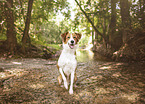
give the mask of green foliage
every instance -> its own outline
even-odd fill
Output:
[[[44,44],[57,43],[61,43],[60,34],[69,30],[67,25],[62,25],[69,21],[63,20],[65,21],[61,20],[60,27],[56,21],[57,19],[57,15],[61,13],[65,18],[69,18],[70,16],[70,12],[68,4],[69,3],[64,0],[44,0],[46,1],[40,0],[36,0],[38,1],[34,1],[32,9],[31,18],[31,22],[29,32],[30,37],[33,44]],[[14,1],[13,5],[15,6],[13,8],[15,20],[15,27],[18,44],[19,43],[21,44],[22,39],[25,25],[27,9],[28,7],[28,0],[21,0],[17,1]],[[0,35],[0,39],[5,40],[6,40],[6,21],[4,15],[4,6],[5,2],[4,1],[0,1],[1,3],[1,7],[2,11],[0,11],[2,14],[3,12],[3,18],[1,18],[2,28]]]
[[[0,34],[0,40],[6,40],[6,35],[2,34]]]
[[[85,36],[81,38],[80,43],[79,41],[80,46],[84,46],[88,45],[89,41],[89,36]]]
[[[32,44],[39,44],[43,45],[50,44],[59,44],[61,43],[61,39],[60,34],[61,34],[68,31],[78,32],[86,36],[82,38],[80,44],[86,45],[88,42],[88,38],[91,34],[93,30],[94,31],[91,25],[87,20],[83,13],[80,10],[76,4],[74,4],[74,7],[73,12],[76,14],[74,20],[70,20],[71,16],[70,15],[72,10],[69,4],[66,0],[34,0],[33,7],[32,6],[31,22],[29,32]],[[108,37],[109,33],[109,28],[111,13],[111,0],[78,0],[81,6],[90,18],[95,25],[99,31],[107,37]],[[15,20],[15,28],[17,35],[16,33],[18,43],[22,44],[21,43],[22,38],[24,30],[28,5],[28,0],[14,0],[13,7],[14,14]],[[144,27],[144,18],[143,9],[144,7],[143,0],[138,0],[140,1],[133,0],[135,1],[130,1],[130,5],[131,9],[130,9],[132,24],[132,30],[134,29],[141,28],[141,31]],[[2,0],[0,5],[0,14],[2,15],[0,19],[0,40],[6,40],[6,20],[4,14],[4,6],[5,0]],[[117,18],[116,30],[121,30],[121,22],[120,7],[119,0],[117,0],[116,6]],[[103,42],[102,36],[98,36],[96,40],[101,43]],[[118,31],[114,34],[118,35]]]
[[[47,44],[47,46],[55,49],[58,50],[62,49],[60,45],[58,44]]]

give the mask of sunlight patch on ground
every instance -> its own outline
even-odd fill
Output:
[[[25,69],[19,69],[13,68],[9,70],[5,70],[5,72],[1,72],[0,74],[0,78],[1,78],[5,79],[6,77],[6,79],[13,76],[21,76],[29,72],[24,70]]]
[[[115,64],[119,66],[120,65],[124,65],[124,63],[117,63]]]
[[[104,66],[99,68],[100,69],[105,69],[103,70],[107,69],[110,69],[112,67],[110,66]]]
[[[12,63],[17,65],[21,65],[23,63],[17,62],[12,62]]]
[[[103,76],[101,75],[96,75],[98,76],[93,76],[89,78],[93,80],[98,80],[103,78]]]
[[[112,76],[117,78],[118,77],[122,76],[120,72],[116,72],[118,73],[114,73]]]
[[[6,77],[6,73],[2,72],[0,74],[0,78],[2,78]]]
[[[106,66],[113,65],[115,63],[113,62],[107,62],[102,65]]]
[[[95,88],[95,93],[98,94],[105,94],[110,93],[110,92],[103,88],[97,88],[99,87]]]
[[[37,83],[39,84],[32,84],[28,86],[32,88],[35,89],[44,88],[44,86],[45,85],[41,84]]]
[[[129,100],[133,102],[135,102],[137,99],[139,95],[140,94],[135,93],[131,94],[127,94],[123,93],[125,94],[121,94],[121,97],[127,98]]]
[[[29,73],[23,69],[19,69],[13,68],[9,70],[7,70],[5,71],[16,76],[21,76],[27,73]]]
[[[83,80],[81,83],[85,84],[90,83],[94,83],[102,79],[104,77],[102,75],[98,75],[96,76],[92,76]]]

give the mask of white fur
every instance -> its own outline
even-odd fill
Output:
[[[62,76],[62,78],[64,82],[64,86],[67,90],[68,88],[68,84],[67,79],[64,74],[64,73],[68,76],[70,75],[71,76],[70,79],[70,86],[69,93],[72,94],[73,94],[73,86],[74,78],[75,70],[77,66],[77,62],[75,54],[76,48],[77,50],[78,45],[76,43],[73,49],[70,48],[68,44],[71,42],[71,40],[74,40],[75,41],[72,36],[72,34],[70,38],[67,43],[67,44],[64,44],[63,42],[63,49],[58,61],[59,71]]]

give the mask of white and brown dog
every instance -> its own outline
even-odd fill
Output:
[[[60,74],[57,79],[58,79],[58,82],[60,86],[63,78],[64,84],[64,86],[67,90],[68,88],[69,80],[70,78],[70,86],[69,93],[72,94],[73,94],[73,84],[75,80],[76,82],[77,78],[76,73],[75,73],[77,66],[76,54],[76,50],[78,46],[78,41],[80,40],[81,36],[82,35],[78,33],[74,33],[70,34],[71,33],[67,32],[61,35],[61,36],[63,40],[63,49],[61,54],[58,60],[58,62],[57,67],[60,73]]]

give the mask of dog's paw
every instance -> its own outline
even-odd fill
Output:
[[[64,81],[64,86],[67,90],[68,88],[68,86],[67,81]]]
[[[69,94],[73,94],[73,90],[71,88],[69,91]]]

